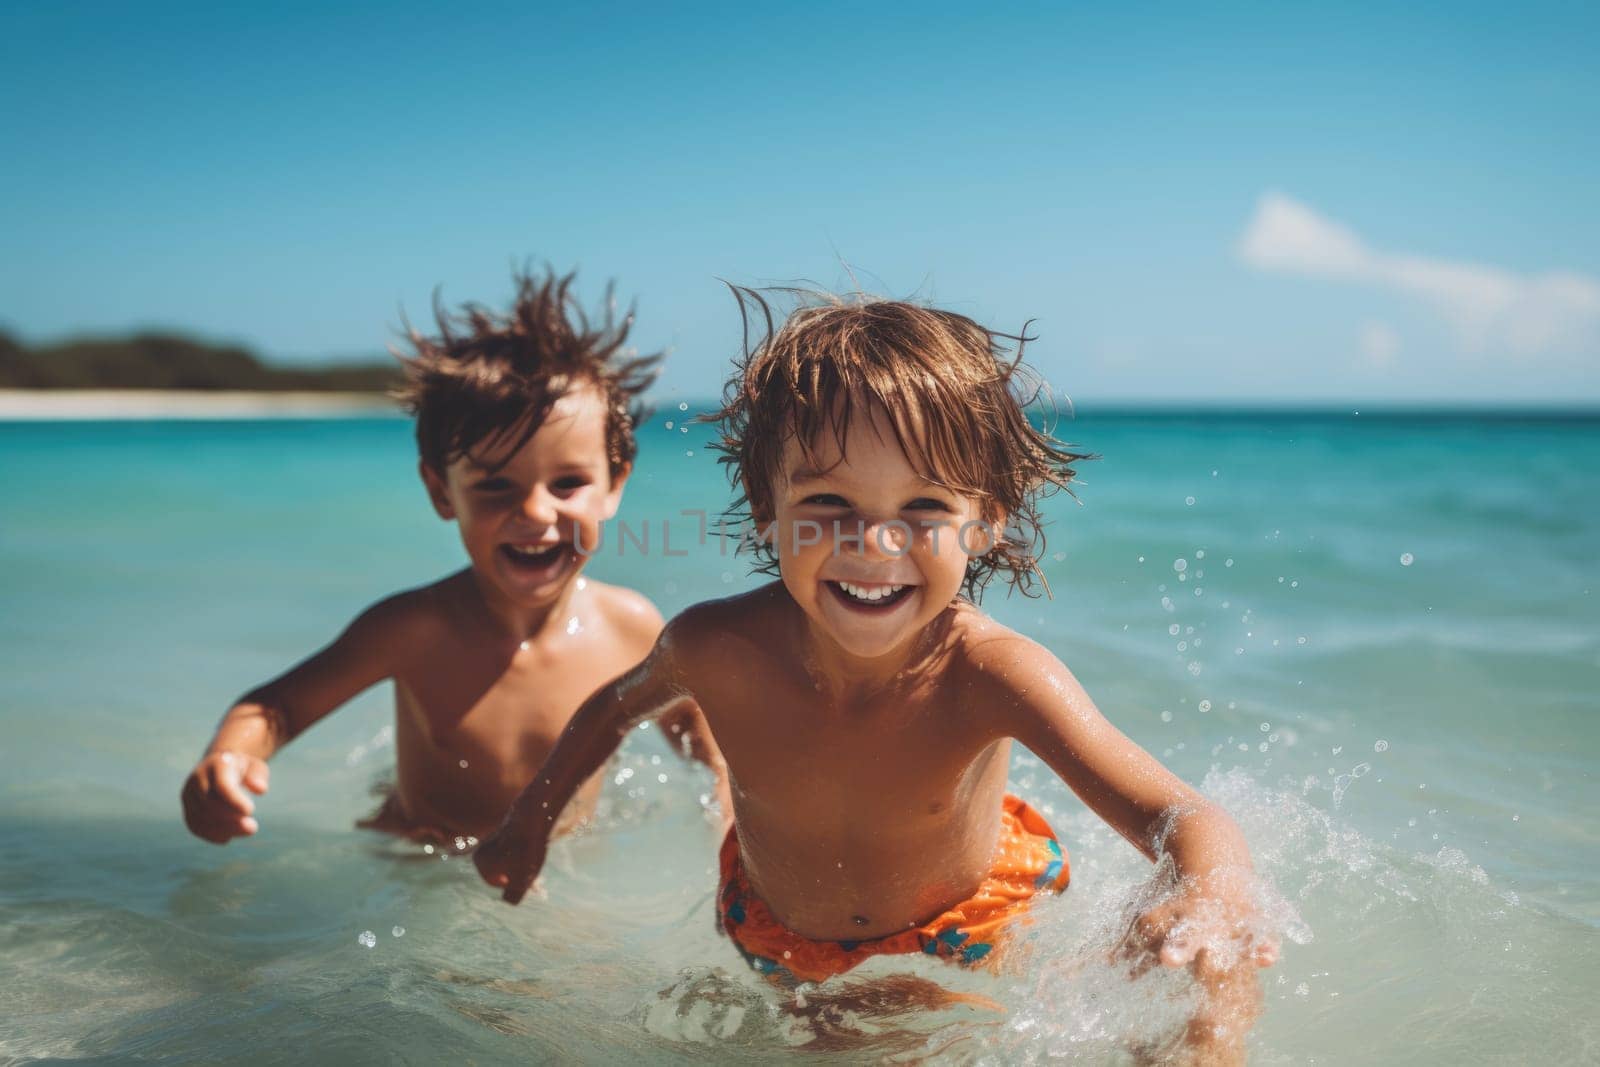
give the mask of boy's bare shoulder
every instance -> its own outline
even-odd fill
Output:
[[[690,658],[740,656],[763,653],[773,647],[772,639],[783,632],[791,623],[792,601],[780,582],[773,582],[752,591],[721,599],[701,602],[685,609],[667,624],[667,633],[676,654]]]
[[[404,646],[433,639],[442,628],[449,628],[451,612],[459,610],[463,581],[471,581],[467,571],[461,571],[434,582],[395,593],[376,602],[363,611],[351,625],[350,632],[359,638],[389,642]]]
[[[608,625],[628,644],[639,647],[641,655],[653,645],[663,626],[663,619],[660,612],[646,596],[630,588],[584,579],[588,591],[598,612]]]
[[[1069,674],[1066,667],[1053,653],[1037,642],[1005,626],[970,606],[965,606],[955,625],[955,654],[953,669],[959,673],[960,681],[991,697],[1019,696],[1050,678]]]

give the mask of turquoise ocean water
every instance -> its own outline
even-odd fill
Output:
[[[510,910],[476,882],[470,864],[352,830],[389,758],[389,692],[374,689],[279,756],[257,838],[219,849],[188,838],[179,819],[178,786],[230,699],[327,640],[368,601],[460,566],[453,530],[432,517],[416,479],[407,422],[370,418],[283,421],[0,424],[0,975],[0,1060],[438,1062],[735,1060],[806,1048],[808,1063],[930,1053],[953,1062],[1106,1061],[1169,1033],[1188,993],[1181,975],[1126,980],[1102,956],[1149,868],[1024,752],[1014,759],[1014,784],[1048,811],[1073,854],[1073,888],[1041,912],[1015,972],[997,978],[923,966],[923,973],[1001,1000],[1007,1014],[943,1012],[833,1045],[788,1018],[711,927],[715,840],[698,803],[708,784],[641,730],[620,755],[598,831],[556,847],[543,899]],[[1285,946],[1251,1044],[1255,1063],[1595,1062],[1600,1056],[1596,975],[1600,973],[1600,594],[1600,419],[1321,414],[1095,415],[1067,424],[1063,435],[1104,457],[1086,466],[1078,500],[1054,499],[1045,565],[1054,600],[991,597],[985,607],[1059,653],[1115,723],[1234,812],[1250,839]],[[642,589],[666,612],[750,586],[743,561],[696,542],[695,508],[715,514],[729,495],[700,428],[673,404],[652,418],[622,518],[650,528],[650,554],[610,538],[589,573]],[[686,557],[661,555],[662,522]]]

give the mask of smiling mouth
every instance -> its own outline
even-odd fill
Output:
[[[917,587],[913,585],[889,584],[870,584],[839,581],[825,581],[824,583],[837,599],[854,610],[870,612],[881,612],[886,611],[910,596]]]
[[[517,573],[535,577],[549,577],[563,567],[572,550],[570,546],[562,542],[547,546],[536,546],[501,544],[499,552]]]

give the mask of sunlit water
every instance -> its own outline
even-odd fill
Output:
[[[792,1050],[814,1062],[932,1054],[954,1062],[1109,1061],[1169,1043],[1194,992],[1180,973],[1131,980],[1106,957],[1151,869],[1024,752],[1013,763],[1014,787],[1050,815],[1073,857],[1072,889],[1044,906],[1004,975],[970,974],[922,960],[873,960],[862,979],[906,969],[1001,1002],[1004,1015],[967,1007],[891,1020],[803,1021],[749,973],[712,925],[716,838],[700,806],[708,783],[643,730],[623,750],[597,830],[555,847],[542,898],[510,910],[478,883],[467,860],[352,830],[390,759],[388,690],[376,690],[319,726],[276,759],[259,837],[218,850],[185,835],[175,800],[180,782],[231,697],[324,641],[369,600],[460,565],[452,530],[432,518],[416,479],[406,422],[358,421],[0,425],[0,597],[0,1035],[0,1060],[43,1058],[375,1062],[740,1059]],[[1340,417],[1080,418],[1068,435],[1105,457],[1085,467],[1080,506],[1058,498],[1045,565],[1054,600],[992,599],[987,608],[1061,654],[1116,724],[1233,812],[1249,837],[1284,957],[1262,977],[1267,1006],[1250,1042],[1256,1063],[1596,1061],[1600,1028],[1592,1011],[1600,965],[1599,730],[1600,614],[1592,589],[1600,539],[1600,422]],[[684,434],[675,403],[653,418],[623,517],[650,526],[650,554],[610,538],[590,573],[640,588],[668,612],[748,586],[744,564],[697,540],[696,508],[715,513],[728,497],[699,426]]]

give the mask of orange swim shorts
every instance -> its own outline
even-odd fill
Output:
[[[752,889],[742,865],[735,832],[730,829],[720,852],[721,876],[717,910],[718,923],[754,970],[780,980],[820,981],[847,971],[874,955],[920,952],[953,960],[962,965],[993,964],[1006,927],[1025,912],[1032,898],[1040,891],[1061,892],[1069,881],[1069,861],[1046,820],[1023,800],[1008,794],[1003,801],[1001,832],[992,869],[973,896],[921,926],[881,938],[856,941],[816,941],[799,936],[783,927]]]

